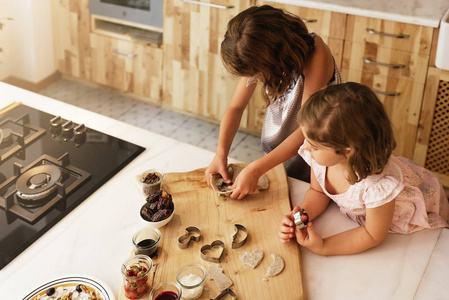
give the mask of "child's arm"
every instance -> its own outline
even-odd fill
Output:
[[[248,78],[242,77],[239,81],[230,103],[226,109],[220,124],[219,139],[215,155],[213,160],[205,172],[207,182],[210,186],[210,176],[213,174],[220,174],[228,184],[231,180],[227,171],[227,159],[229,151],[236,133],[237,133],[240,123],[242,115],[256,87],[256,84],[252,84],[248,87],[246,86]]]
[[[325,195],[321,187],[318,183],[315,175],[312,168],[311,173],[311,182],[309,190],[305,194],[303,202],[301,203],[301,207],[297,206],[293,210],[290,214],[284,216],[281,222],[279,233],[278,235],[280,239],[281,243],[287,243],[291,239],[295,237],[296,226],[294,222],[293,214],[300,210],[302,207],[306,211],[310,221],[322,214],[327,207],[331,199]]]
[[[298,230],[296,235],[298,243],[316,253],[323,255],[332,255],[353,254],[362,252],[378,245],[384,240],[390,226],[394,212],[395,202],[394,200],[379,207],[367,209],[365,225],[354,229],[350,230],[322,239],[315,231],[310,221],[306,230]]]
[[[242,199],[245,195],[254,192],[257,188],[258,178],[271,169],[290,158],[296,155],[304,140],[304,137],[301,128],[299,128],[295,131],[271,152],[264,156],[254,161],[247,166],[240,172],[233,185],[229,187],[229,189],[234,189],[229,198],[238,199]]]

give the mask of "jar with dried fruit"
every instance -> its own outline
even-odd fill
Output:
[[[145,255],[137,255],[130,258],[124,262],[121,268],[123,279],[123,284],[126,297],[130,299],[137,299],[143,296],[150,290],[150,286],[148,280],[148,274],[152,268],[153,264],[151,258]]]

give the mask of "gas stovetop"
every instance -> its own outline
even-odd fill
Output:
[[[144,148],[86,127],[84,124],[77,124],[70,120],[48,114],[25,105],[21,105],[0,118],[0,270],[60,220],[142,152]]]

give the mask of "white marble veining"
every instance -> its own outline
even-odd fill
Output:
[[[449,8],[449,0],[377,0],[373,1],[363,0],[364,1],[356,0],[269,0],[272,2],[276,2],[296,5],[313,8],[369,17],[389,20],[438,28],[442,17]]]
[[[207,166],[213,156],[213,152],[177,141],[119,121],[4,84],[0,82],[0,108],[15,100],[20,100],[25,104],[79,122],[83,122],[88,126],[148,148],[134,160],[0,271],[0,299],[15,300],[47,281],[68,274],[82,274],[96,277],[108,284],[117,297],[122,281],[119,265],[131,254],[131,235],[142,226],[137,214],[144,200],[134,182],[134,176],[146,169],[154,167],[169,172],[183,172]],[[390,234],[379,247],[357,255],[326,257],[319,256],[302,248],[302,258],[305,288],[309,299],[448,299],[449,257],[447,253],[449,246],[449,229],[439,230],[427,230],[409,235]],[[340,214],[336,206],[332,205],[314,223],[316,230],[325,236],[356,226],[354,222]],[[294,204],[300,203],[309,184],[289,178],[290,196]],[[285,285],[296,284],[285,279]],[[273,242],[277,242],[277,237],[273,237]]]

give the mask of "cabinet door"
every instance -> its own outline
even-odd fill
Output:
[[[416,145],[413,158],[415,162],[438,174],[440,180],[444,186],[449,187],[449,72],[438,68],[429,68],[425,90],[424,99],[420,119]]]
[[[382,47],[395,49],[428,55],[430,54],[430,52],[433,34],[433,28],[424,26],[420,26],[411,24],[366,17],[350,15],[348,15],[346,26],[345,40],[355,42],[372,43]]]
[[[346,14],[311,8],[303,7],[296,5],[267,1],[257,1],[261,5],[266,4],[274,7],[283,9],[302,18],[310,32],[315,32],[320,36],[329,47],[334,57],[339,68],[342,68],[342,63],[343,47],[345,35]]]
[[[222,63],[220,53],[220,45],[226,31],[229,20],[241,11],[255,4],[255,0],[246,0],[242,1],[228,0],[221,1],[213,0],[201,0],[193,3],[179,0],[164,1],[164,37],[163,41],[164,55],[164,100],[163,104],[176,110],[182,110],[210,120],[220,120],[233,94],[238,78],[230,75],[225,69]],[[247,109],[241,123],[241,127],[256,132],[254,125],[259,123],[252,117],[248,117],[248,113],[258,115],[258,113]]]
[[[62,74],[82,79],[91,80],[90,40],[89,38],[90,30],[90,23],[89,0],[52,0],[52,10],[55,56],[57,68]]]
[[[160,102],[162,98],[162,49],[136,42],[132,42],[110,37],[97,34],[91,34],[91,39],[90,43],[91,47],[92,63],[92,81],[104,85],[137,95],[144,96],[146,101],[156,102]]]

